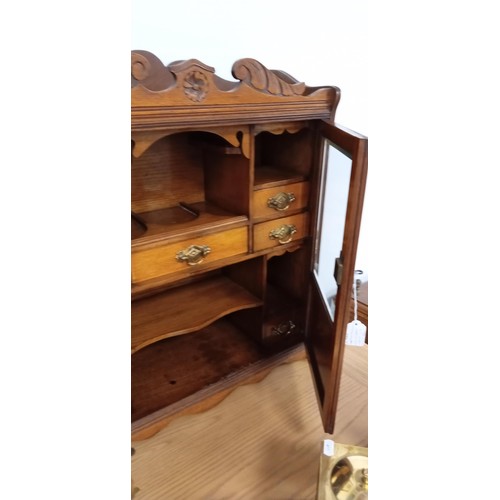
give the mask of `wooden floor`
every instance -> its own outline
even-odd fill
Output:
[[[136,453],[132,458],[132,478],[136,493],[133,500],[208,499],[242,499],[246,500],[315,499],[319,461],[323,439],[332,437],[323,431],[307,361],[301,360],[274,369],[262,382],[238,388],[217,406],[203,413],[180,417],[150,439],[132,443]],[[367,368],[368,346],[360,347],[346,346],[336,429],[333,439],[340,443],[368,446],[367,403]]]

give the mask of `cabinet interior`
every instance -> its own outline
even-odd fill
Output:
[[[242,155],[240,148],[234,147],[217,134],[204,132],[179,132],[170,134],[156,141],[138,158],[132,158],[131,192],[132,204],[132,239],[143,241],[160,236],[170,236],[190,230],[204,230],[215,225],[236,223],[249,219],[249,160]]]
[[[132,303],[132,420],[137,421],[196,393],[206,387],[224,380],[228,375],[300,342],[304,335],[310,248],[307,231],[297,240],[275,245],[268,237],[269,229],[265,226],[263,231],[266,248],[254,252],[260,224],[278,225],[285,215],[306,216],[308,201],[307,183],[313,166],[313,136],[310,127],[297,132],[276,134],[264,131],[254,135],[254,155],[247,159],[239,149],[215,133],[190,131],[169,134],[153,143],[140,157],[132,159],[132,244],[139,247],[160,241],[167,244],[193,236],[204,240],[206,233],[225,236],[227,228],[244,226],[248,232],[247,248],[232,264],[224,260],[205,269],[187,266],[162,286],[135,298]],[[268,208],[268,198],[288,187],[300,198],[298,206],[280,210]]]
[[[311,172],[313,157],[313,136],[310,128],[305,128],[293,133],[285,131],[278,134],[266,131],[260,132],[255,139],[255,189],[262,189],[306,180]]]

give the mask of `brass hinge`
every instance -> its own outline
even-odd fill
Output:
[[[342,281],[343,269],[344,271],[343,257],[341,256],[337,258],[336,257],[335,263],[334,274],[334,278],[337,284],[337,286],[340,286]]]

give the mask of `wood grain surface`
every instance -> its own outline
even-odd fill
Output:
[[[296,215],[285,217],[254,225],[253,238],[254,236],[254,251],[259,251],[268,248],[276,247],[281,245],[277,239],[271,239],[269,235],[271,231],[279,229],[282,225],[294,225],[296,229],[296,233],[292,235],[290,241],[298,241],[308,235],[308,213],[302,213]]]
[[[185,270],[186,276],[190,274],[193,267],[197,269],[205,267],[206,263],[215,262],[232,256],[248,253],[248,230],[245,226],[238,228],[200,236],[193,236],[185,240],[143,250],[139,250],[132,253],[132,282],[139,282]],[[177,253],[185,251],[192,245],[206,246],[210,247],[210,253],[198,264],[190,266],[185,262],[176,260]]]
[[[153,343],[166,338],[199,330],[223,316],[235,311],[261,305],[262,301],[254,296],[245,289],[224,276],[216,276],[199,282],[194,285],[178,288],[132,303],[132,353]],[[210,297],[210,302],[197,300],[201,296]]]
[[[300,183],[292,183],[271,188],[256,190],[253,195],[254,212],[253,215],[254,219],[270,217],[276,218],[307,207],[309,192],[309,184],[305,181]],[[282,192],[293,194],[294,199],[285,210],[278,210],[268,205],[268,200],[273,197]]]
[[[131,443],[135,450],[132,460],[132,480],[136,493],[133,500],[200,499],[242,499],[246,500],[315,499],[322,440],[331,436],[324,433],[307,361],[301,360],[276,367],[262,382],[239,387],[217,406],[201,414],[180,417],[150,439]],[[339,400],[336,430],[333,439],[340,443],[368,446],[367,411],[367,367],[368,347],[356,347],[346,346]]]

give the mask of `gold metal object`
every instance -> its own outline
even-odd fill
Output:
[[[283,211],[287,210],[292,202],[296,199],[293,193],[280,192],[273,196],[269,198],[267,202],[267,206],[274,209],[279,211]]]
[[[177,253],[176,256],[177,261],[181,262],[185,262],[191,266],[196,265],[202,262],[207,255],[211,252],[211,248],[206,245],[192,245],[188,247],[188,248]]]
[[[289,243],[292,239],[293,235],[297,232],[296,226],[291,224],[285,224],[269,232],[269,239],[277,239],[280,244],[284,244]]]
[[[342,281],[343,272],[344,268],[343,257],[342,254],[340,257],[336,258],[335,263],[334,274],[334,278],[337,284],[337,286],[340,286]]]
[[[368,489],[368,468],[365,468],[361,469],[361,476],[360,478],[361,484],[367,491]]]
[[[368,500],[368,449],[362,447],[346,445],[335,443],[335,451],[333,456],[328,456],[322,453],[320,463],[320,469],[318,479],[317,500]]]
[[[274,335],[285,336],[292,334],[296,326],[290,319],[289,321],[279,324],[278,327],[272,327],[271,331]]]

